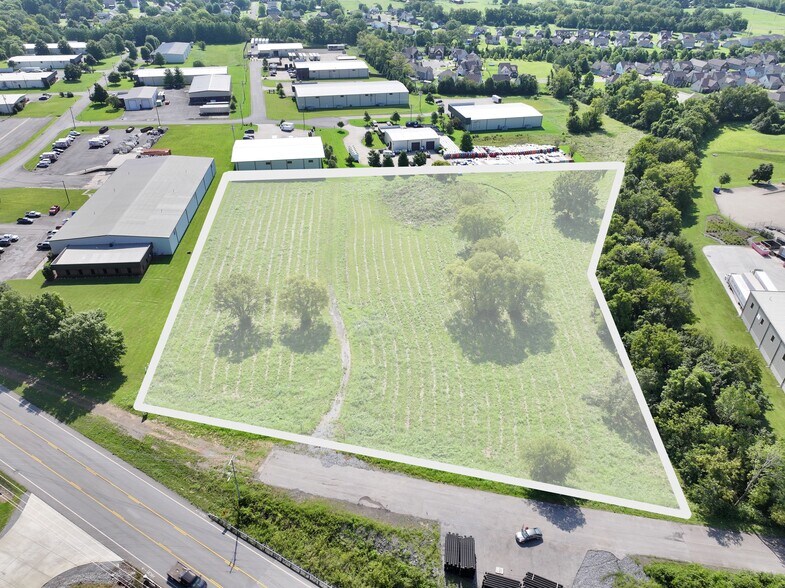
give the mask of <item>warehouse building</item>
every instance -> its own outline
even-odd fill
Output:
[[[251,54],[260,58],[279,57],[288,57],[289,53],[302,51],[303,47],[302,43],[257,43],[252,46]]]
[[[431,127],[409,128],[403,127],[401,128],[389,128],[384,131],[383,139],[388,148],[394,152],[429,151],[438,150],[440,146],[440,138],[437,132]]]
[[[21,55],[8,58],[8,63],[9,67],[17,68],[23,70],[27,68],[48,69],[63,69],[69,64],[77,64],[82,60],[82,55]]]
[[[48,89],[57,81],[57,73],[53,71],[39,72],[19,72],[0,73],[0,90],[15,89]]]
[[[68,44],[71,50],[70,52],[74,54],[82,54],[86,52],[86,43],[78,41],[67,41]],[[47,43],[46,46],[50,55],[60,55],[60,49],[58,43]],[[35,55],[36,44],[32,43],[26,43],[22,45],[26,55]]]
[[[311,62],[295,62],[296,75],[298,80],[352,79],[369,78],[369,69],[366,63],[359,60],[351,60],[353,61]]]
[[[52,261],[51,266],[55,273],[57,279],[67,278],[96,277],[143,276],[150,264],[153,256],[152,245],[148,243],[137,245],[116,245],[111,247],[101,246],[68,246]]]
[[[464,103],[462,104],[449,104],[448,109],[450,114],[458,119],[465,131],[476,132],[523,129],[541,127],[543,116],[539,111],[528,105],[520,103],[504,103],[482,104]]]
[[[53,253],[58,255],[67,248],[86,247],[112,249],[118,246],[151,246],[153,255],[172,255],[186,231],[216,172],[213,158],[176,156],[165,156],[128,160],[122,164],[50,241]]]
[[[140,82],[148,86],[163,86],[167,69],[173,73],[175,68],[152,68],[136,70],[133,75]],[[228,70],[226,66],[212,66],[210,67],[186,67],[180,68],[186,85],[190,85],[196,76],[227,74]]]
[[[25,94],[0,94],[0,115],[11,115],[23,110],[27,101]]]
[[[785,389],[785,344],[782,339],[785,335],[785,292],[769,291],[751,291],[743,307],[742,316],[743,321],[766,363],[780,386]]]
[[[292,137],[290,138],[281,138],[235,141],[232,153],[232,161],[237,171],[304,169],[316,169],[322,167],[322,161],[325,155],[321,137]]]
[[[189,104],[204,104],[212,102],[219,102],[228,103],[231,98],[231,76],[226,74],[216,74],[214,75],[202,75],[194,77],[188,90],[189,100]]]
[[[158,96],[159,89],[154,86],[140,86],[133,88],[127,92],[118,96],[123,100],[125,110],[132,111],[154,109]]]
[[[191,51],[191,44],[183,42],[166,42],[160,44],[157,49],[153,52],[153,56],[157,54],[161,54],[167,64],[180,64],[185,63]]]
[[[304,110],[405,106],[409,106],[409,93],[406,87],[399,81],[379,81],[377,82],[356,82],[297,84],[292,87],[298,109]]]

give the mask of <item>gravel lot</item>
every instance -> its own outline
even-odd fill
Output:
[[[72,213],[62,211],[54,216],[48,216],[46,210],[41,210],[43,216],[35,220],[33,225],[0,224],[0,234],[11,233],[19,236],[19,241],[3,249],[4,253],[0,255],[0,282],[12,279],[26,279],[46,259],[48,251],[37,251],[36,246],[38,242],[46,240],[47,231],[53,229]],[[24,214],[25,210],[20,210],[19,215]]]
[[[750,186],[739,188],[727,189],[714,196],[722,214],[747,227],[758,227],[770,225],[785,229],[785,189],[781,186],[771,186],[765,187]]]

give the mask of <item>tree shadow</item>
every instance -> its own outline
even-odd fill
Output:
[[[563,505],[535,501],[533,502],[534,510],[543,517],[562,531],[570,532],[585,525],[586,519],[581,509],[577,506]]]
[[[565,214],[561,214],[556,217],[554,225],[564,237],[581,241],[593,243],[597,240],[599,229],[599,216],[596,218],[589,217],[585,218],[573,218]]]
[[[555,327],[547,312],[539,310],[531,313],[526,319],[513,321],[503,318],[480,317],[468,315],[460,311],[456,312],[446,323],[447,330],[454,341],[459,344],[465,356],[475,363],[489,362],[504,366],[518,364],[524,361],[529,355],[546,352],[552,349]]]
[[[626,375],[619,369],[607,386],[602,389],[585,394],[582,400],[587,404],[599,408],[602,415],[602,420],[607,429],[615,433],[624,441],[634,447],[640,452],[648,452],[654,450],[648,430],[639,405]]]
[[[743,538],[742,534],[737,530],[725,529],[710,527],[707,532],[708,536],[715,540],[720,545],[725,547],[741,545]]]
[[[759,535],[760,540],[767,546],[783,565],[785,565],[785,539],[778,537],[774,537]]]
[[[236,323],[232,323],[221,329],[214,337],[214,351],[219,357],[223,357],[233,363],[238,363],[255,354],[263,348],[271,346],[273,341],[271,334],[256,325],[246,326]]]
[[[319,322],[313,323],[310,327],[305,329],[300,326],[285,325],[281,330],[280,337],[281,344],[285,346],[295,353],[308,354],[320,352],[325,347],[329,340],[331,330],[329,324],[320,320]]]

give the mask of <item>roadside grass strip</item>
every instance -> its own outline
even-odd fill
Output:
[[[564,164],[532,166],[385,170],[301,170],[297,172],[233,172],[224,175],[134,406],[144,411],[623,506],[680,517],[690,514],[602,296],[594,273],[621,180],[622,164]],[[500,211],[506,220],[504,235],[519,244],[523,260],[540,268],[545,275],[540,314],[523,324],[467,320],[452,297],[446,268],[466,253],[453,228],[459,203],[467,194]],[[231,319],[214,308],[215,284],[235,274],[249,275],[271,294],[256,318],[253,337],[232,338]],[[567,228],[554,211],[552,192],[559,176],[595,170],[597,190],[591,220],[581,229]],[[304,331],[285,310],[280,297],[285,279],[300,274],[325,284],[333,303]],[[565,445],[574,455],[574,467],[560,476],[530,449]]]

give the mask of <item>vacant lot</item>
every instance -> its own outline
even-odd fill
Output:
[[[675,503],[614,350],[606,341],[586,275],[594,240],[565,237],[552,213],[551,188],[559,172],[511,172],[459,176],[394,177],[231,183],[223,197],[147,397],[149,404],[297,434],[321,433],[347,365],[335,328],[341,315],[351,353],[344,401],[330,431],[335,441],[522,478],[533,475],[526,447],[535,442],[564,442],[581,450],[577,465],[565,483],[573,488],[669,506]],[[507,221],[507,234],[518,242],[524,259],[546,270],[543,317],[514,332],[496,324],[463,322],[450,296],[445,267],[457,259],[462,247],[452,230],[456,202],[460,194],[473,194],[502,211]],[[227,336],[229,319],[213,309],[214,284],[236,272],[248,274],[271,289],[272,298],[258,319],[258,333],[243,343]],[[304,333],[284,310],[279,298],[284,279],[297,273],[318,279],[334,291],[334,308]],[[632,429],[623,430],[595,400],[614,385],[614,377],[633,407],[627,413]],[[607,203],[612,173],[601,180],[597,216]]]

